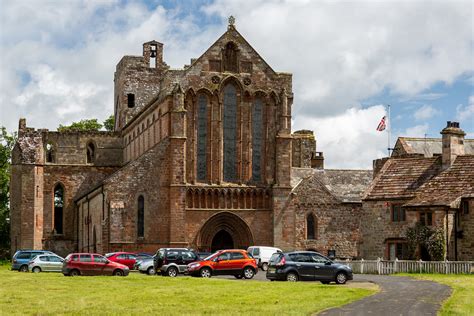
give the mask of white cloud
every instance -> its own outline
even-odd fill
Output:
[[[414,137],[425,137],[429,129],[429,124],[427,123],[424,124],[416,125],[412,127],[407,128],[402,134],[401,136]]]
[[[326,168],[371,168],[373,159],[379,158],[387,155],[386,151],[387,145],[387,132],[377,132],[376,128],[380,120],[385,114],[385,108],[381,104],[364,109],[354,108],[347,109],[344,113],[331,117],[327,117],[317,118],[305,116],[298,117],[296,120],[299,125],[307,126],[315,131],[315,136],[317,140],[317,150],[324,152]]]
[[[423,105],[415,111],[413,115],[416,120],[427,120],[440,113],[441,112],[433,107],[434,106],[428,105]]]
[[[456,119],[459,120],[463,129],[468,129],[473,130],[474,128],[474,95],[470,95],[467,106],[459,105],[456,108]]]

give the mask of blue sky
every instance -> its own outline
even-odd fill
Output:
[[[115,66],[123,55],[141,55],[141,44],[153,39],[164,43],[164,59],[173,68],[179,68],[201,54],[226,30],[227,19],[232,13],[236,18],[236,27],[268,63],[277,71],[293,73],[293,130],[310,129],[315,131],[319,151],[324,151],[326,166],[333,168],[370,168],[372,160],[386,155],[387,133],[374,131],[385,111],[385,104],[391,104],[392,130],[392,145],[397,136],[437,137],[448,120],[459,121],[470,138],[474,138],[474,66],[473,1],[311,1],[307,0],[201,1],[126,1],[118,0],[86,1],[76,0],[66,1],[0,0],[0,123],[12,131],[16,129],[19,117],[26,117],[28,126],[51,129],[84,118],[96,117],[103,121],[113,110],[113,75]]]

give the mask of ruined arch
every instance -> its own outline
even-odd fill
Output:
[[[254,238],[249,226],[242,218],[235,214],[230,212],[220,212],[210,217],[201,228],[197,236],[196,245],[198,249],[205,251],[212,251],[218,249],[212,249],[216,242],[215,239],[216,235],[219,236],[218,234],[224,235],[223,231],[232,238],[233,248],[242,249],[246,249],[254,243]]]
[[[95,162],[96,156],[96,147],[95,143],[91,140],[87,142],[86,149],[86,161],[88,164],[92,164]]]

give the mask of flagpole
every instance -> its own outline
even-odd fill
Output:
[[[387,146],[388,153],[388,157],[390,157],[390,151],[391,147],[390,146],[391,128],[390,111],[390,106],[389,104],[387,105],[388,111],[388,118],[387,122],[388,128],[387,127],[388,139],[388,148]]]

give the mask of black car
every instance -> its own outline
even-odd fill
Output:
[[[154,268],[157,273],[159,272],[163,275],[167,276],[176,277],[179,273],[183,273],[187,272],[187,265],[191,263],[197,261],[201,261],[197,253],[191,249],[185,248],[160,248],[154,257]]]
[[[266,275],[267,279],[274,280],[279,280],[296,281],[300,280],[319,281],[324,284],[327,284],[333,281],[339,284],[344,284],[348,280],[353,280],[353,274],[351,268],[345,265],[333,262],[326,257],[316,252],[306,251],[298,251],[300,252],[276,253],[272,255]]]

